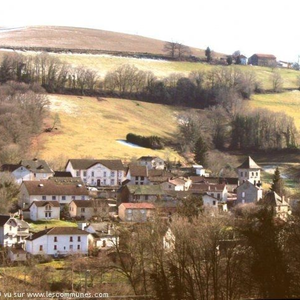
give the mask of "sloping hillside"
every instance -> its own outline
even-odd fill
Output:
[[[164,55],[166,54],[163,50],[165,42],[163,41],[136,35],[127,34],[101,30],[82,28],[50,26],[38,26],[34,27],[25,27],[7,30],[0,30],[0,47],[26,47],[49,48],[75,49],[96,50],[118,52],[145,53],[160,55]],[[193,56],[204,57],[204,50],[193,48],[191,48]]]
[[[55,130],[51,133],[44,133],[39,136],[37,141],[35,141],[32,147],[33,152],[38,156],[49,160],[63,155],[67,158],[96,157],[107,158],[118,158],[127,159],[144,155],[158,155],[163,158],[178,159],[180,158],[175,151],[169,148],[162,150],[154,150],[143,148],[130,147],[117,140],[124,140],[129,132],[144,135],[157,135],[164,138],[171,139],[176,138],[177,124],[177,114],[182,110],[173,107],[129,100],[107,98],[98,100],[96,98],[58,95],[50,95],[51,107],[51,113],[53,118],[56,114],[60,117],[61,124],[57,126],[58,130]],[[53,124],[53,120],[47,120],[48,126]]]

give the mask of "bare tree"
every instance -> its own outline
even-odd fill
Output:
[[[282,77],[279,72],[273,72],[272,76],[271,74],[272,88],[273,92],[276,92],[277,93],[282,91],[283,85],[283,81]]]

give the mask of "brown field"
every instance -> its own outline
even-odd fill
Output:
[[[0,32],[0,47],[40,47],[71,49],[77,49],[111,51],[141,53],[146,53],[159,55],[163,55],[167,54],[163,50],[165,42],[160,40],[139,36],[102,30],[70,27],[46,26],[37,26],[35,27],[26,27],[6,32]],[[193,56],[204,57],[204,50],[201,49],[191,48]]]

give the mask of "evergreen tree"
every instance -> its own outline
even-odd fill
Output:
[[[281,177],[280,172],[278,167],[277,167],[274,173],[273,178],[273,183],[271,187],[271,191],[273,191],[277,193],[278,195],[282,196],[284,192],[284,183]]]
[[[204,166],[206,165],[206,157],[208,149],[206,144],[202,137],[200,136],[196,142],[194,150],[194,154],[195,156],[194,158],[195,162]]]
[[[210,62],[212,60],[211,51],[209,47],[207,47],[207,49],[205,51],[205,55],[207,59],[207,62]]]
[[[230,65],[231,65],[233,61],[232,56],[228,56],[227,59],[227,64]]]

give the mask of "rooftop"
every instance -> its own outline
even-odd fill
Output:
[[[75,170],[84,170],[88,169],[97,164],[100,164],[106,167],[111,170],[124,170],[124,166],[121,160],[109,160],[99,159],[101,160],[93,159],[70,159],[67,164],[70,162]]]
[[[257,165],[253,159],[249,156],[248,156],[246,160],[239,166],[236,168],[241,169],[261,169],[261,167]]]

